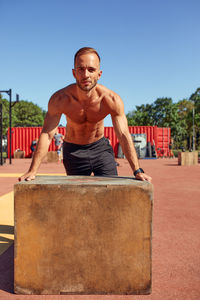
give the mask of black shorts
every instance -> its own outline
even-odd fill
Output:
[[[63,144],[63,163],[67,173],[67,175],[81,175],[90,176],[93,171],[95,176],[118,175],[117,172],[116,164],[112,147],[107,139],[104,137],[99,140],[91,144],[81,145],[69,143],[64,141]]]

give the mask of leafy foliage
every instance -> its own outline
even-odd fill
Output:
[[[200,88],[196,88],[198,89],[190,96],[189,100],[193,102],[194,107],[195,119],[195,126],[196,138],[196,142],[199,147],[200,143]]]
[[[16,104],[13,108],[13,126],[18,127],[29,127],[42,126],[43,124],[44,119],[43,112],[40,107],[36,105],[31,102],[25,101],[20,101],[20,102]]]
[[[31,102],[30,102],[22,100],[21,101],[15,104],[12,108],[12,127],[31,127],[42,126],[44,121],[44,119],[46,112],[43,110],[37,105]],[[0,94],[0,101],[2,101],[3,109],[3,134],[5,137],[9,126],[9,101],[5,99],[2,99],[2,97]]]
[[[171,129],[171,133],[174,141],[175,147],[179,148],[182,146],[189,148],[193,147],[192,146],[193,128],[193,109],[195,109],[194,121],[195,125],[196,139],[196,145],[200,148],[200,88],[198,88],[194,94],[192,94],[190,98],[181,100],[174,104],[171,98],[159,98],[151,104],[136,106],[136,109],[131,112],[127,113],[127,118],[129,126],[147,126],[170,127]]]

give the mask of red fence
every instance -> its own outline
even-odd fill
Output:
[[[158,152],[160,153],[160,156],[169,156],[169,145],[171,136],[171,132],[170,128],[159,128],[156,126],[130,126],[129,129],[130,133],[135,134],[146,134],[147,142],[149,142],[153,145],[155,143],[156,150],[159,148]],[[25,151],[25,157],[31,157],[32,152],[30,148],[31,144],[34,139],[39,138],[42,128],[43,127],[13,127],[12,130],[12,143],[11,154],[13,158],[14,152],[18,149]],[[113,127],[104,127],[104,137],[108,137],[114,150],[115,156],[117,156],[118,150],[118,145],[119,143],[115,133]],[[57,131],[65,136],[65,127],[59,127]],[[55,151],[55,146],[53,140],[49,148],[49,151]],[[8,133],[8,149],[10,149],[10,138]],[[8,155],[9,157],[9,152]]]

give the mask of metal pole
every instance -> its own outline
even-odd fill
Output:
[[[9,94],[8,92],[9,96],[9,121],[10,133],[9,131],[10,135],[9,133],[10,139],[10,147],[9,151],[10,149],[9,154],[10,154],[9,157],[10,155],[9,159],[9,163],[12,164],[12,159],[11,155],[12,149],[12,128],[11,130],[12,124],[12,91],[13,90],[9,89]]]
[[[10,142],[9,157],[10,155],[9,159],[11,165],[12,163],[12,156],[11,158],[12,152],[12,106],[14,106],[18,101],[19,103],[19,96],[20,95],[16,94],[16,100],[12,105],[12,89],[8,89],[10,90],[1,90],[0,93],[3,92],[7,93],[9,96],[9,129],[10,127],[9,134]]]
[[[195,109],[193,106],[193,151],[195,151],[195,121],[194,123],[195,115]]]

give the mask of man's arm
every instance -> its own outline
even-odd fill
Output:
[[[35,179],[35,176],[40,165],[43,159],[47,153],[52,139],[53,138],[60,120],[61,114],[56,111],[56,108],[53,101],[50,100],[49,105],[48,111],[45,118],[43,128],[33,157],[29,170],[24,174],[20,177],[19,176],[18,181],[25,180],[29,181]]]
[[[113,110],[111,114],[114,129],[119,141],[122,148],[122,150],[126,157],[133,171],[133,172],[139,169],[139,163],[136,152],[128,127],[127,119],[124,112],[124,106],[122,101],[120,97],[118,95],[114,102]],[[140,180],[145,181],[145,180],[150,182],[151,181],[151,177],[144,173],[137,173],[135,177]]]

